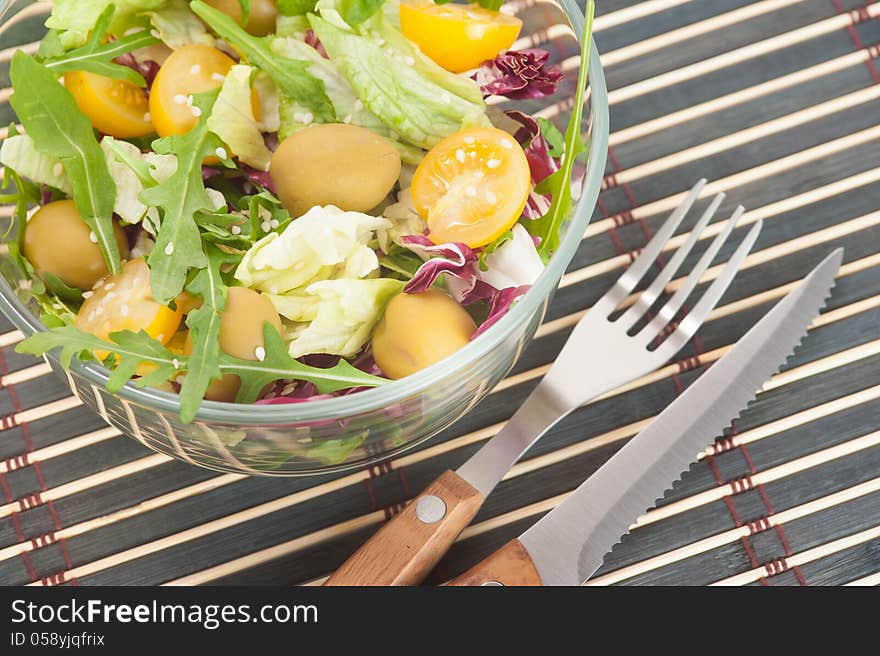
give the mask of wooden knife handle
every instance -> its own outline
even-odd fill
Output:
[[[441,559],[460,533],[471,521],[483,503],[483,496],[466,481],[450,470],[443,473],[401,512],[390,520],[328,579],[324,585],[341,586],[393,585],[398,586],[419,584]]]
[[[539,586],[543,583],[530,555],[519,540],[513,539],[488,557],[446,584],[452,586],[481,586],[492,585],[515,586]]]

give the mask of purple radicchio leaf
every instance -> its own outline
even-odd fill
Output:
[[[315,33],[311,28],[305,31],[305,43],[306,43],[316,49],[323,58],[330,59],[325,49]]]
[[[401,241],[411,250],[426,260],[403,290],[407,293],[422,293],[428,290],[441,274],[447,274],[447,285],[451,294],[459,303],[466,304],[466,300],[478,281],[477,272],[478,253],[463,243],[449,243],[436,245],[427,237],[420,235],[404,236]]]
[[[556,92],[558,84],[564,77],[560,67],[556,65],[546,66],[550,54],[544,49],[510,50],[491,60],[484,61],[472,77],[480,87],[485,97],[493,95],[503,96],[515,100],[544,98]]]
[[[118,64],[130,68],[141,75],[144,79],[146,83],[145,93],[148,97],[156,76],[160,68],[160,64],[158,62],[151,60],[138,61],[133,54],[129,52],[119,56],[112,61]]]
[[[521,297],[530,289],[531,285],[525,285],[498,290],[482,281],[478,281],[480,282],[481,293],[485,295],[484,299],[489,303],[489,312],[486,319],[472,336],[471,340],[475,339],[490,328],[507,313],[513,303]]]
[[[245,174],[248,181],[254,184],[264,188],[271,192],[273,195],[277,195],[274,183],[268,171],[260,171],[251,167],[241,164],[240,167]]]
[[[550,155],[551,147],[543,135],[537,122],[532,116],[516,110],[507,110],[506,115],[522,126],[514,136],[523,147],[531,172],[533,187],[558,170],[560,166],[560,161]],[[532,189],[522,214],[528,219],[536,219],[545,215],[550,206],[550,198],[537,193]]]

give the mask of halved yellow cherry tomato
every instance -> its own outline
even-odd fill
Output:
[[[521,215],[530,191],[531,177],[528,162],[520,145],[507,132],[494,128],[474,128],[462,131],[446,138],[429,151],[415,172],[411,192],[417,210],[427,222],[430,238],[434,243],[461,242],[473,248],[485,245],[495,240],[514,225]]]
[[[478,67],[485,60],[493,59],[503,50],[510,48],[520,33],[522,21],[516,17],[482,8],[477,5],[446,4],[438,5],[430,0],[414,0],[400,4],[400,23],[403,34],[417,44],[423,53],[445,69],[458,73]]]
[[[158,134],[163,137],[169,135],[186,133],[197,124],[199,111],[192,103],[192,95],[206,92],[221,86],[229,70],[235,63],[233,59],[218,49],[203,44],[192,44],[176,49],[160,68],[151,88],[149,105],[153,123]]]
[[[83,71],[72,71],[64,74],[64,85],[73,96],[79,109],[89,118],[93,126],[102,133],[119,138],[132,138],[152,134],[154,130],[150,115],[150,109],[145,91],[133,83]]]
[[[249,18],[246,25],[242,25],[242,5],[240,0],[206,0],[206,3],[228,15],[245,28],[247,32],[257,36],[265,36],[275,31],[278,12],[274,0],[252,0],[250,5]]]
[[[169,342],[175,334],[182,318],[182,312],[162,305],[153,298],[150,285],[150,272],[144,258],[137,258],[124,264],[120,273],[106,277],[97,283],[90,297],[84,301],[76,317],[75,324],[80,329],[105,339],[113,332],[128,330],[135,332],[142,330],[164,344]]]

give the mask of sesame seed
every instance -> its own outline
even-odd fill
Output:
[[[129,306],[127,305],[122,305],[120,308],[120,315],[126,318],[129,314]]]
[[[191,94],[186,97],[186,105],[192,107],[194,102],[194,98]]]
[[[94,310],[92,314],[96,317],[101,315],[102,313],[103,315],[104,310],[102,306],[97,306]]]
[[[165,255],[169,256],[173,253],[174,249],[174,245],[173,242],[167,242],[169,243],[165,246],[164,251]]]
[[[157,340],[161,342],[163,342],[165,341],[165,337],[164,333],[159,333],[156,337]]]
[[[202,111],[199,107],[193,106],[191,108],[191,112],[194,117],[198,117],[202,115]]]
[[[215,153],[219,159],[224,160],[226,160],[228,157],[227,151],[223,147],[220,147],[216,148]]]
[[[448,104],[452,102],[452,98],[448,93],[444,92],[443,92],[440,97],[442,102],[446,104]]]
[[[475,137],[471,136],[467,136],[463,138],[464,143],[471,145],[475,143]]]
[[[190,74],[194,75],[198,75],[201,71],[201,66],[198,64],[194,64],[190,69]]]
[[[271,212],[267,208],[263,206],[259,206],[258,211],[259,218],[266,220],[271,220],[272,216]]]
[[[403,60],[406,64],[410,66],[414,66],[415,64],[415,60],[413,57],[409,56],[404,56]]]
[[[103,279],[101,279],[93,285],[93,290],[97,290],[101,289],[104,285],[105,283]]]
[[[235,225],[231,227],[231,232],[233,235],[237,235],[241,234],[241,227],[237,225]]]
[[[362,111],[364,109],[364,105],[362,101],[360,99],[356,99],[353,105],[353,111],[356,112]]]
[[[173,103],[180,105],[186,104],[186,100],[187,100],[186,96],[182,94],[176,94],[173,99]]]
[[[302,116],[302,122],[305,124],[309,124],[313,122],[314,118],[313,114],[310,112],[305,112]]]
[[[497,198],[496,194],[491,191],[487,191],[485,195],[486,199],[490,204],[494,204],[497,203]]]
[[[87,299],[93,296],[95,292],[91,291],[86,291],[82,293],[82,297],[85,299]]]
[[[115,292],[108,292],[105,297],[106,300],[111,300],[117,296],[117,293]]]
[[[513,149],[513,142],[509,140],[505,139],[504,139],[500,141],[502,148],[509,149]]]
[[[490,158],[487,162],[486,164],[487,168],[491,169],[495,169],[499,167],[500,166],[502,162],[499,160],[494,158]]]
[[[270,222],[271,228],[274,229],[278,228],[280,226],[280,222],[276,219],[272,219]]]
[[[108,291],[113,289],[115,287],[115,283],[111,282],[104,284],[104,289]]]
[[[180,367],[180,363],[178,359],[173,357],[172,364],[175,369],[179,369]]]
[[[64,171],[64,169],[63,165],[59,162],[53,166],[53,174],[56,178],[62,175]]]
[[[261,225],[261,229],[265,232],[267,233],[271,231],[271,225],[269,221],[264,221]]]
[[[475,170],[473,173],[473,177],[477,179],[481,179],[485,177],[485,173],[484,172],[479,170]]]
[[[154,38],[159,39],[161,38],[161,35],[159,31],[155,29],[150,29],[150,33]]]
[[[146,112],[143,117],[145,122],[151,122],[152,118],[151,114],[150,112]]]
[[[266,356],[266,352],[264,347],[260,346],[255,348],[254,353],[255,356],[258,361],[264,361]]]
[[[465,154],[464,150],[459,148],[460,149],[456,149],[455,154],[456,159],[460,162],[463,163],[465,162]]]
[[[212,80],[216,81],[221,82],[221,83],[225,81],[226,77],[225,75],[215,72],[211,75]]]
[[[342,118],[342,120],[344,124],[348,124],[351,123],[352,117],[352,115],[350,114],[346,116]]]
[[[89,234],[89,238],[92,243],[97,243],[98,241],[96,234],[92,230]]]

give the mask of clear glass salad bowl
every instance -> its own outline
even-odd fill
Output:
[[[413,375],[378,388],[336,398],[297,404],[241,405],[205,401],[193,422],[185,425],[178,417],[178,399],[174,394],[127,385],[117,394],[109,394],[104,387],[109,372],[97,363],[76,363],[65,373],[55,355],[45,357],[53,370],[67,381],[74,395],[109,423],[151,449],[205,468],[247,474],[280,475],[316,474],[361,466],[396,454],[423,441],[451,425],[482,400],[510,370],[533,336],[561,277],[575,253],[595,207],[604,172],[609,129],[606,87],[596,47],[590,57],[589,88],[581,129],[589,146],[589,160],[576,174],[584,177],[560,247],[539,279],[499,322],[452,356]],[[547,115],[564,131],[575,92],[583,13],[574,0],[515,0],[510,6],[524,21],[522,36],[551,52],[551,61],[576,62],[574,67],[566,66],[566,77],[555,96],[543,101],[516,101],[499,105]],[[49,3],[26,0],[0,0],[0,51],[7,67],[10,54],[16,48],[32,49],[31,44],[41,37]],[[47,329],[19,292],[24,277],[4,248],[0,258],[0,309],[25,336]],[[14,119],[7,102],[2,109],[7,124]]]

